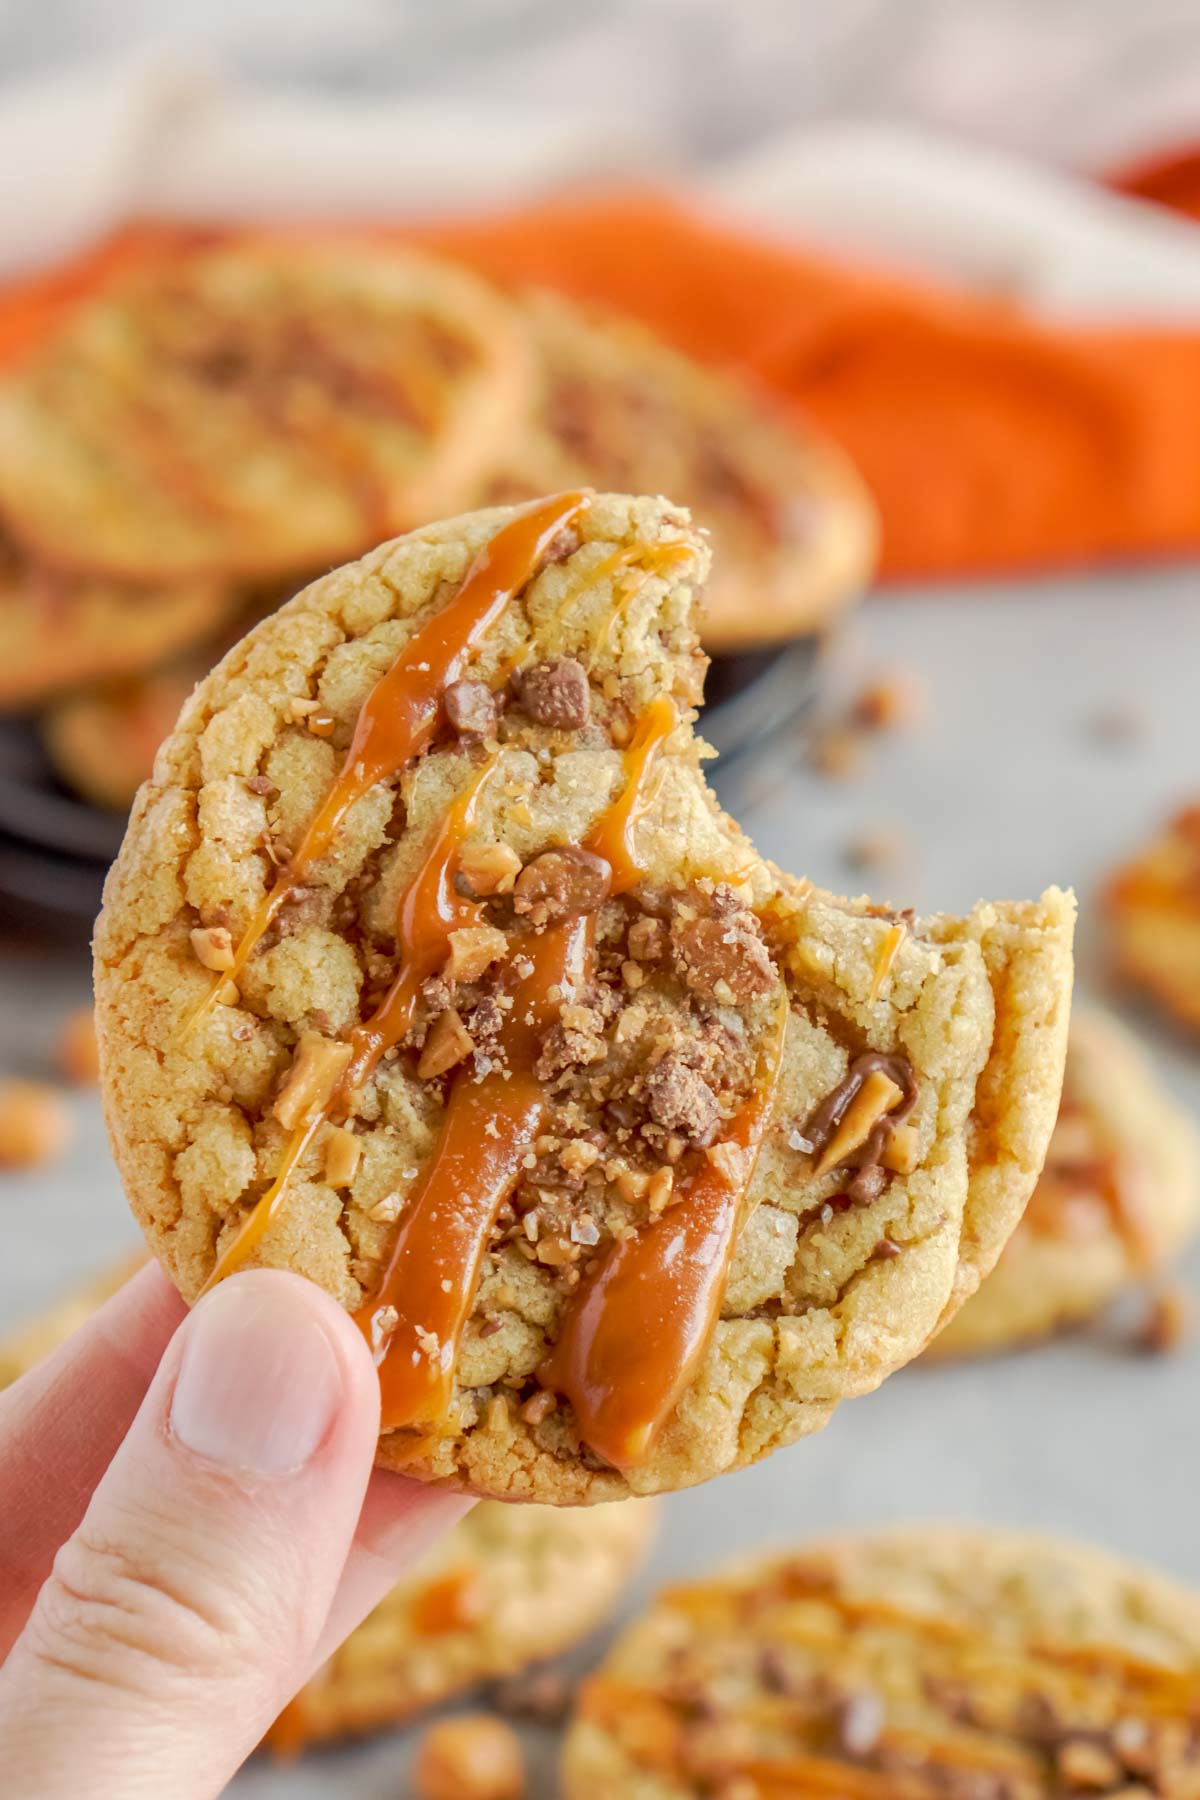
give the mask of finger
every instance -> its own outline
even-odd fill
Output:
[[[132,1423],[165,1348],[185,1312],[183,1301],[156,1264],[142,1269],[61,1347],[0,1396],[0,1662],[9,1650],[50,1570],[55,1550],[78,1526],[93,1490]]]
[[[319,1666],[413,1566],[429,1547],[474,1507],[474,1499],[379,1470],[371,1476],[351,1552],[308,1672]]]
[[[261,1271],[233,1277],[200,1303],[173,1338],[133,1426],[94,1495],[79,1529],[64,1547],[0,1676],[0,1739],[12,1790],[57,1800],[85,1791],[196,1800],[219,1792],[312,1665],[359,1520],[378,1433],[379,1387],[370,1354],[354,1324],[325,1292],[289,1274]]]

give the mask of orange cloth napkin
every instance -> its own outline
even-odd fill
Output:
[[[459,257],[504,283],[543,285],[635,315],[698,358],[736,368],[770,391],[787,410],[818,421],[847,448],[874,491],[883,519],[883,572],[898,578],[1017,571],[1196,550],[1200,540],[1200,331],[1059,327],[1033,322],[1000,296],[993,303],[839,266],[713,220],[661,194],[563,197],[488,218],[399,233]],[[133,227],[66,269],[0,293],[0,360],[15,355],[99,277],[182,236],[167,227]]]
[[[457,255],[502,281],[539,283],[633,313],[693,355],[749,372],[799,416],[816,419],[850,451],[874,492],[883,518],[883,570],[891,576],[923,576],[1023,570],[1200,549],[1200,330],[1056,328],[1029,320],[1000,298],[991,303],[841,267],[713,221],[659,195],[561,199],[489,220],[451,224],[422,234],[423,241]]]

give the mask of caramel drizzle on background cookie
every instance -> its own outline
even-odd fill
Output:
[[[758,1667],[751,1696],[719,1706],[707,1729],[726,1726],[732,1744],[757,1731],[773,1749],[721,1759],[721,1772],[744,1781],[754,1800],[794,1800],[827,1793],[841,1800],[931,1800],[946,1793],[975,1792],[971,1780],[1013,1781],[1013,1795],[1075,1792],[1054,1768],[1057,1752],[1073,1741],[1103,1744],[1107,1727],[1123,1728],[1148,1755],[1161,1755],[1177,1774],[1195,1767],[1196,1743],[1188,1738],[1189,1720],[1200,1725],[1200,1690],[1195,1673],[1152,1663],[1113,1646],[1071,1645],[1042,1638],[1020,1643],[993,1636],[980,1624],[839,1591],[835,1571],[795,1562],[774,1570],[759,1586],[743,1589],[705,1581],[666,1590],[657,1604],[686,1618],[702,1664],[720,1687],[720,1647],[741,1668],[753,1643]],[[602,1669],[581,1691],[580,1714],[618,1737],[642,1768],[701,1782],[713,1773],[705,1749],[690,1755],[689,1735],[704,1677],[691,1681],[686,1663],[673,1667],[658,1687],[644,1673],[636,1685]],[[1142,1792],[1135,1775],[1122,1773],[1119,1756],[1104,1791]],[[883,1679],[866,1693],[865,1644],[875,1642]],[[942,1716],[930,1722],[916,1715],[907,1670],[920,1670],[919,1702]],[[858,1729],[847,1728],[847,1707],[856,1695],[873,1700]],[[787,1659],[797,1651],[806,1658],[791,1676]],[[901,1672],[895,1692],[889,1692],[888,1668]],[[1169,1734],[1155,1752],[1152,1733]]]

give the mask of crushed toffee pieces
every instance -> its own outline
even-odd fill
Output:
[[[211,990],[192,1022],[223,999],[358,799],[451,734],[480,762],[440,822],[396,909],[394,964],[367,989],[368,1014],[340,1038],[305,1031],[272,1108],[288,1134],[277,1175],[219,1258],[209,1286],[240,1267],[278,1215],[303,1156],[324,1132],[326,1180],[336,1187],[357,1164],[353,1122],[359,1095],[378,1066],[406,1050],[419,1050],[418,1077],[445,1084],[434,1151],[393,1213],[398,1230],[377,1285],[356,1316],[380,1370],[383,1430],[436,1436],[449,1418],[462,1339],[496,1233],[558,1274],[568,1295],[556,1339],[525,1406],[551,1412],[566,1397],[582,1442],[608,1465],[625,1470],[643,1462],[703,1358],[717,1320],[752,1175],[774,1104],[788,1005],[758,919],[723,882],[648,894],[636,839],[653,791],[657,758],[679,722],[674,699],[659,693],[623,735],[623,776],[584,843],[545,849],[523,864],[509,847],[469,848],[479,805],[499,771],[498,720],[506,702],[555,732],[588,728],[592,708],[586,669],[574,658],[503,670],[497,689],[471,676],[472,655],[539,569],[558,555],[590,497],[576,492],[538,503],[508,522],[478,555],[456,594],[415,633],[364,702],[338,777],[237,944],[224,945]],[[697,1011],[695,1026],[606,1104],[613,1132],[573,1135],[553,1152],[559,1078],[605,1056],[604,1026],[661,963],[671,967]],[[896,1133],[916,1099],[914,1076],[903,1057],[863,1054],[806,1123],[818,1173],[848,1167],[850,1199],[871,1199],[882,1187]],[[584,1192],[590,1171],[605,1180],[611,1162],[616,1191],[646,1214],[591,1256],[602,1235],[585,1208],[556,1219],[553,1191]],[[778,988],[780,1006],[767,1048],[754,1051],[721,1016]],[[653,568],[670,566],[679,547],[668,542],[644,553]],[[648,1173],[619,1156],[635,1141],[656,1163]],[[614,904],[628,901],[621,944],[612,951]],[[538,1204],[518,1201],[532,1171]]]

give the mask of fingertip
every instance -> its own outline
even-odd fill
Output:
[[[379,1430],[379,1382],[369,1350],[354,1321],[323,1288],[291,1271],[256,1269],[233,1274],[198,1302],[180,1332],[169,1410],[170,1431],[199,1456],[265,1474],[288,1472],[315,1458],[342,1458],[369,1468]]]

